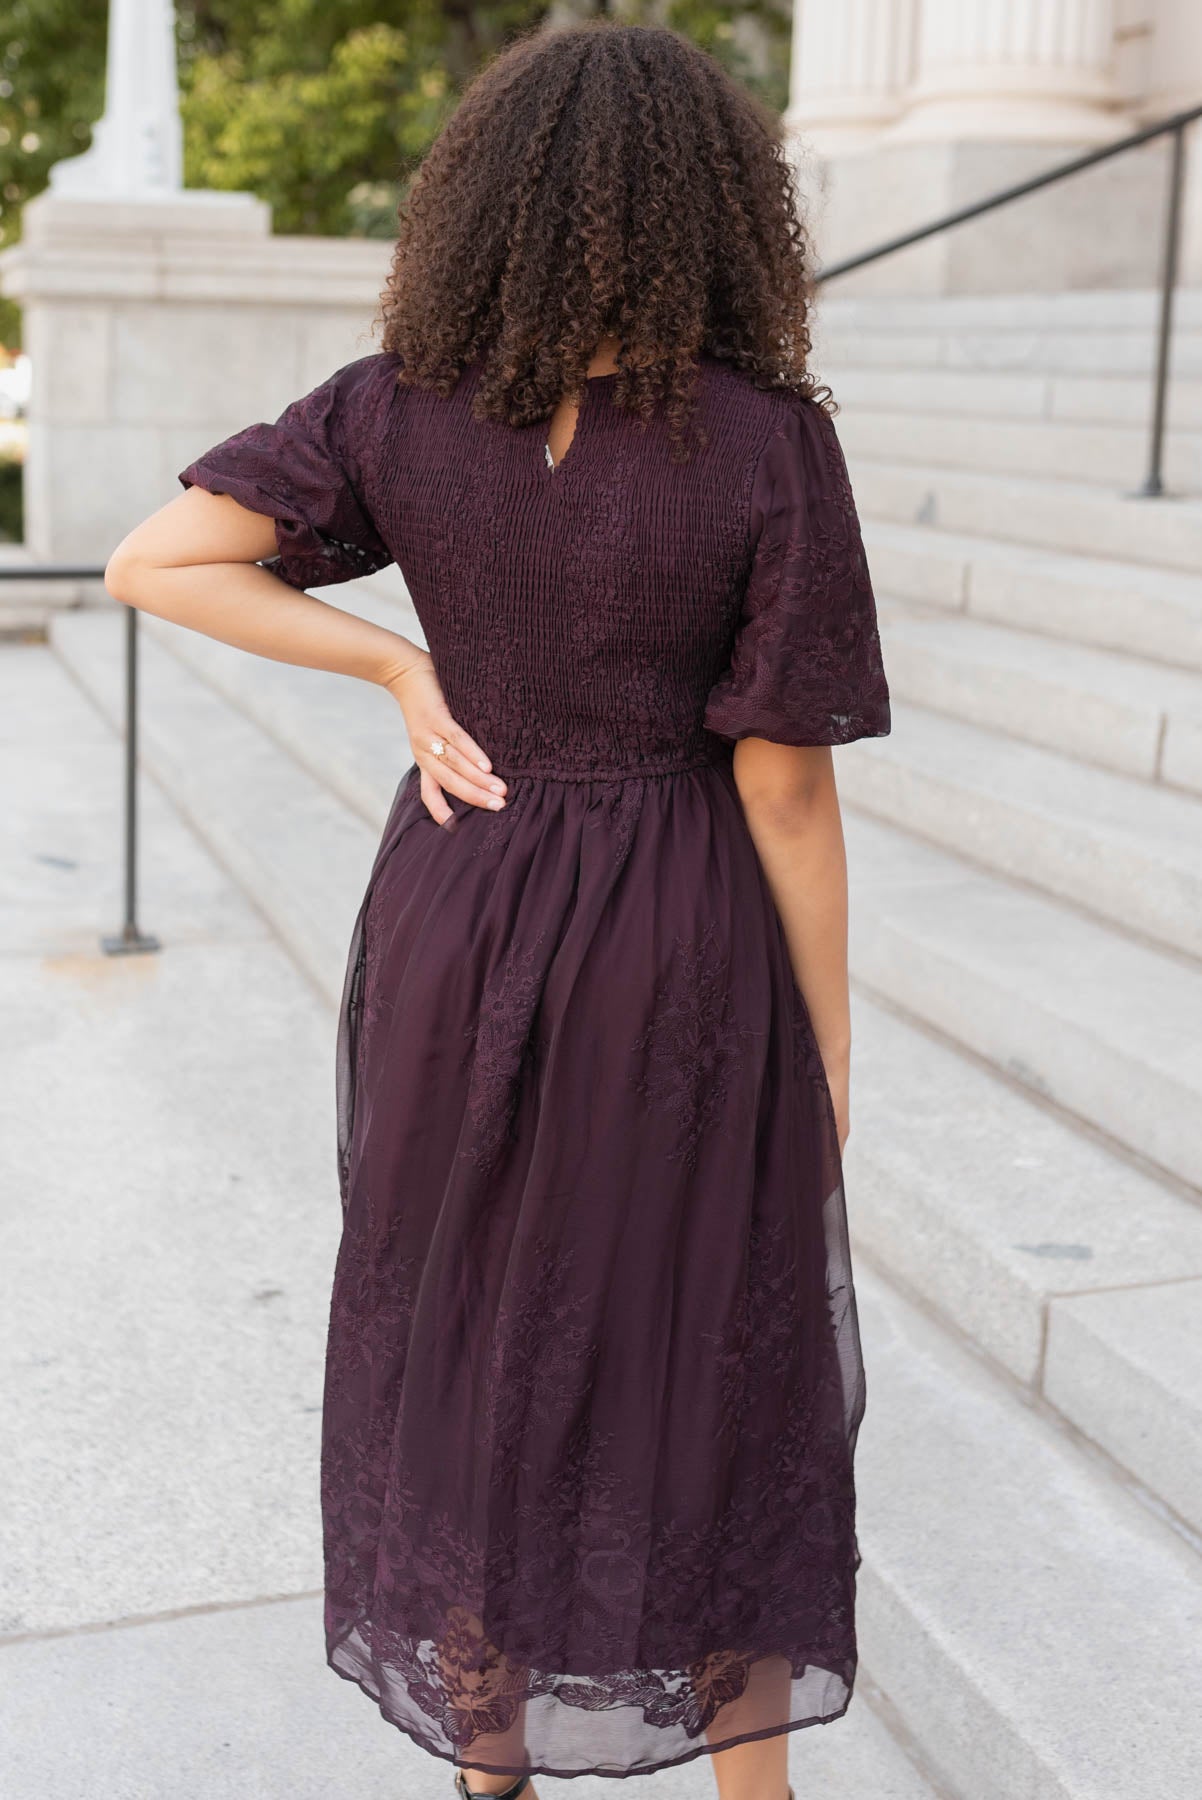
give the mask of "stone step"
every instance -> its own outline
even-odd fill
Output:
[[[848,460],[859,509],[863,516],[1059,551],[1075,556],[1109,559],[1196,574],[1202,571],[1202,500],[1170,498],[1147,500],[1105,491],[1087,483],[968,471],[930,465],[904,464],[853,453]]]
[[[1031,1392],[1045,1399],[1198,1532],[1202,1532],[1202,1380],[1197,1309],[1202,1297],[1202,1209],[1000,1078],[859,993],[854,1000],[853,1128],[846,1159],[852,1246],[927,1309],[938,1314]],[[1158,1296],[1174,1309],[1161,1315]]]
[[[1065,554],[992,538],[864,517],[864,535],[877,591],[884,596],[913,601],[1049,637],[1130,654],[1181,668],[1202,671],[1202,586],[1194,575],[1134,563]]]
[[[1186,955],[1202,958],[1202,805],[1197,798],[1083,764],[1068,757],[903,703],[895,706],[892,735],[847,745],[840,757],[840,789],[850,804],[902,829],[1092,911],[1125,930],[1138,932]]]
[[[819,322],[809,366],[837,392],[844,367],[867,369],[953,369],[977,373],[996,372],[1105,379],[1112,376],[1145,380],[1151,388],[1155,366],[1155,330],[1080,329],[1076,331],[1033,328],[957,333],[934,326],[901,334],[878,320],[862,331],[849,331],[843,323]],[[1202,379],[1202,332],[1175,332],[1173,347],[1173,379]]]
[[[163,788],[201,840],[266,916],[289,951],[331,1005],[340,999],[353,924],[380,836],[260,727],[146,633],[140,647],[139,747],[144,767]],[[123,714],[123,621],[115,607],[60,614],[50,622],[51,646],[118,730]],[[323,676],[301,670],[313,679],[313,714],[318,715]],[[155,854],[152,840],[140,846],[143,865]],[[394,764],[398,780],[407,759],[398,754]],[[373,696],[392,707],[387,694]]]
[[[925,409],[888,410],[872,400],[845,405],[838,417],[839,437],[850,460],[862,456],[879,461],[948,467],[954,470],[1062,478],[1098,486],[1123,499],[1142,484],[1146,474],[1147,430],[1130,425],[1043,419],[968,416]],[[1196,495],[1202,487],[1202,434],[1175,430],[1167,434],[1163,476],[1170,490]]]
[[[908,414],[965,415],[983,420],[1057,421],[1130,427],[1136,434],[1137,464],[1150,426],[1152,396],[1150,380],[1144,376],[1096,376],[948,368],[860,367],[850,362],[839,367],[831,382],[843,416],[866,411],[903,411]],[[1188,432],[1202,430],[1202,380],[1173,378],[1170,429]],[[1129,478],[1130,468],[1124,464],[1124,476]]]
[[[1202,1137],[1196,1126],[1202,1106],[1202,972],[1180,957],[1138,942],[1071,907],[985,871],[850,808],[846,820],[851,883],[851,954],[853,975],[862,988],[981,1057],[1004,1073],[1195,1188],[1202,1187]]]
[[[816,317],[822,331],[842,333],[852,339],[864,332],[889,330],[897,341],[915,333],[939,332],[950,336],[1025,334],[1035,330],[1074,338],[1087,331],[1140,335],[1156,329],[1160,299],[1157,288],[1121,289],[1106,288],[998,294],[882,295],[843,295],[836,286],[822,289]],[[1180,287],[1174,309],[1174,330],[1187,339],[1202,332],[1202,286]]]
[[[1009,1385],[859,1262],[857,1284],[867,1383],[867,1406],[857,1453],[858,1528],[863,1554],[857,1606],[865,1665],[950,1791],[969,1800],[1182,1800],[1202,1785],[1202,1716],[1195,1701],[1202,1679],[1202,1564],[1195,1552]]]
[[[1196,1278],[1144,1288],[1135,1284],[1107,1294],[1080,1295],[1057,1300],[1050,1311],[1045,1388],[1052,1403],[1197,1530],[1202,1530],[1202,1281]]]
[[[1127,293],[1099,291],[1041,295],[905,297],[899,296],[840,297],[836,288],[822,294],[814,319],[811,367],[838,389],[844,370],[956,371],[971,374],[1006,373],[1024,378],[1044,376],[1108,381],[1142,379],[1150,389],[1155,364],[1158,296],[1149,290]],[[1180,290],[1174,310],[1173,384],[1202,377],[1202,288]]]
[[[893,696],[1143,780],[1160,780],[1202,794],[1202,675],[1091,647],[1049,641],[1047,637],[962,616],[951,618],[934,608],[886,602],[880,606],[886,665]]]

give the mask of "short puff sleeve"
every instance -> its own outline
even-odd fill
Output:
[[[274,424],[253,423],[206,451],[178,475],[183,486],[229,495],[246,508],[274,518],[278,553],[264,564],[295,588],[320,587],[371,574],[394,560],[378,531],[364,497],[361,457],[366,448],[378,441],[382,409],[395,394],[395,358],[377,354],[361,358],[339,369],[309,393],[289,404]]]
[[[753,475],[750,505],[751,565],[728,665],[708,695],[703,721],[708,729],[731,742],[751,735],[793,746],[843,744],[862,737],[887,735],[890,729],[889,693],[883,668],[872,585],[846,466],[830,415],[816,401],[789,396],[788,409],[770,434]]]

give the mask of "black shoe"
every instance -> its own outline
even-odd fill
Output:
[[[460,1768],[456,1773],[454,1780],[455,1787],[461,1800],[518,1800],[531,1779],[529,1775],[519,1776],[510,1787],[491,1794],[477,1794],[468,1787],[464,1771]],[[793,1800],[792,1793],[789,1800]]]

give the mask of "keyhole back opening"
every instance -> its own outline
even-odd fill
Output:
[[[552,473],[557,472],[572,447],[579,427],[580,403],[565,395],[559,401],[549,422],[546,443],[544,449],[549,468]]]

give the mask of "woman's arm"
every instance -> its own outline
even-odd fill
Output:
[[[749,736],[735,744],[734,775],[750,830],[783,925],[793,968],[808,1009],[831,1091],[842,1152],[849,1133],[850,1018],[847,957],[847,880],[845,848],[831,752],[828,746],[795,748]]]
[[[450,716],[429,654],[403,636],[297,590],[258,563],[277,552],[274,520],[224,496],[192,486],[135,528],[113,552],[105,572],[106,588],[116,599],[236,647],[278,661],[356,677],[386,688],[401,706],[414,756],[422,771],[421,796],[439,824],[453,815],[442,790],[495,810],[504,804],[505,783],[491,774],[488,756]],[[448,755],[436,758],[427,746],[437,736],[449,745]]]

